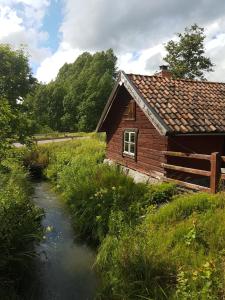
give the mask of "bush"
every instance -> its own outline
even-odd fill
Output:
[[[1,280],[0,285],[0,299],[16,299],[18,293],[19,293],[22,282],[27,276],[33,272],[30,269],[31,264],[35,255],[34,246],[42,237],[42,230],[41,223],[40,223],[43,212],[30,201],[29,195],[31,192],[31,188],[26,177],[26,174],[19,162],[15,160],[15,157],[1,162],[0,169],[0,188],[1,190],[0,197],[0,276]]]

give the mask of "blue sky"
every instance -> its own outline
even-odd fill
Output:
[[[42,27],[43,31],[49,32],[48,33],[49,37],[48,39],[43,46],[49,47],[50,48],[52,52],[56,51],[59,45],[61,35],[59,31],[63,18],[63,5],[62,1],[51,1],[49,6],[46,12],[45,16],[43,20],[43,25]]]
[[[59,69],[65,62],[71,63],[84,51],[92,52],[113,48],[118,58],[118,68],[128,72],[147,74],[153,74],[163,62],[163,56],[165,55],[164,44],[174,37],[176,32],[182,32],[185,27],[197,23],[204,28],[207,37],[205,43],[206,53],[212,60],[215,65],[215,72],[208,75],[208,79],[216,81],[225,81],[225,57],[220,53],[225,53],[225,0],[210,1],[206,0],[169,0],[122,0],[11,0],[0,0],[0,43],[9,43],[17,49],[21,44],[25,44],[30,57],[30,61],[34,74],[40,81],[47,82],[55,78]]]
[[[49,49],[52,53],[56,52],[60,43],[61,38],[60,27],[61,24],[63,19],[63,2],[59,0],[53,0],[55,1],[50,1],[49,5],[46,10],[45,15],[42,22],[42,26],[41,28],[43,31],[48,33],[48,38],[42,42],[41,41],[41,46]],[[31,62],[32,68],[34,73],[36,73],[39,66],[39,63]]]

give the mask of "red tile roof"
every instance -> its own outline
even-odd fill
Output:
[[[164,77],[154,76],[146,76],[142,75],[126,74],[132,83],[148,103],[151,108],[156,112],[173,133],[204,133],[225,132],[225,83],[221,83],[202,81],[181,80],[169,79]]]

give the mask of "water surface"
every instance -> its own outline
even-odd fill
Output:
[[[36,204],[45,210],[45,217],[42,222],[46,230],[45,238],[41,244],[37,247],[37,252],[40,254],[37,262],[37,276],[39,279],[39,291],[34,298],[38,300],[93,300],[97,283],[96,277],[92,267],[94,262],[95,255],[91,249],[85,245],[78,242],[74,241],[74,233],[71,224],[70,216],[66,210],[64,204],[59,200],[57,195],[51,189],[49,184],[45,182],[39,182],[34,184],[35,192],[33,197]]]

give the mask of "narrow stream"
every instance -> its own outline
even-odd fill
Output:
[[[70,217],[63,204],[52,190],[48,183],[43,181],[41,182],[34,183],[35,192],[33,197],[35,203],[45,211],[45,217],[42,222],[46,230],[45,238],[41,244],[37,247],[37,251],[39,254],[39,258],[37,262],[37,268],[39,291],[39,297],[35,291],[36,297],[31,297],[36,300],[92,300],[94,297],[97,281],[95,274],[92,267],[94,262],[95,254],[90,248],[75,241],[74,240],[74,234],[71,224]]]

